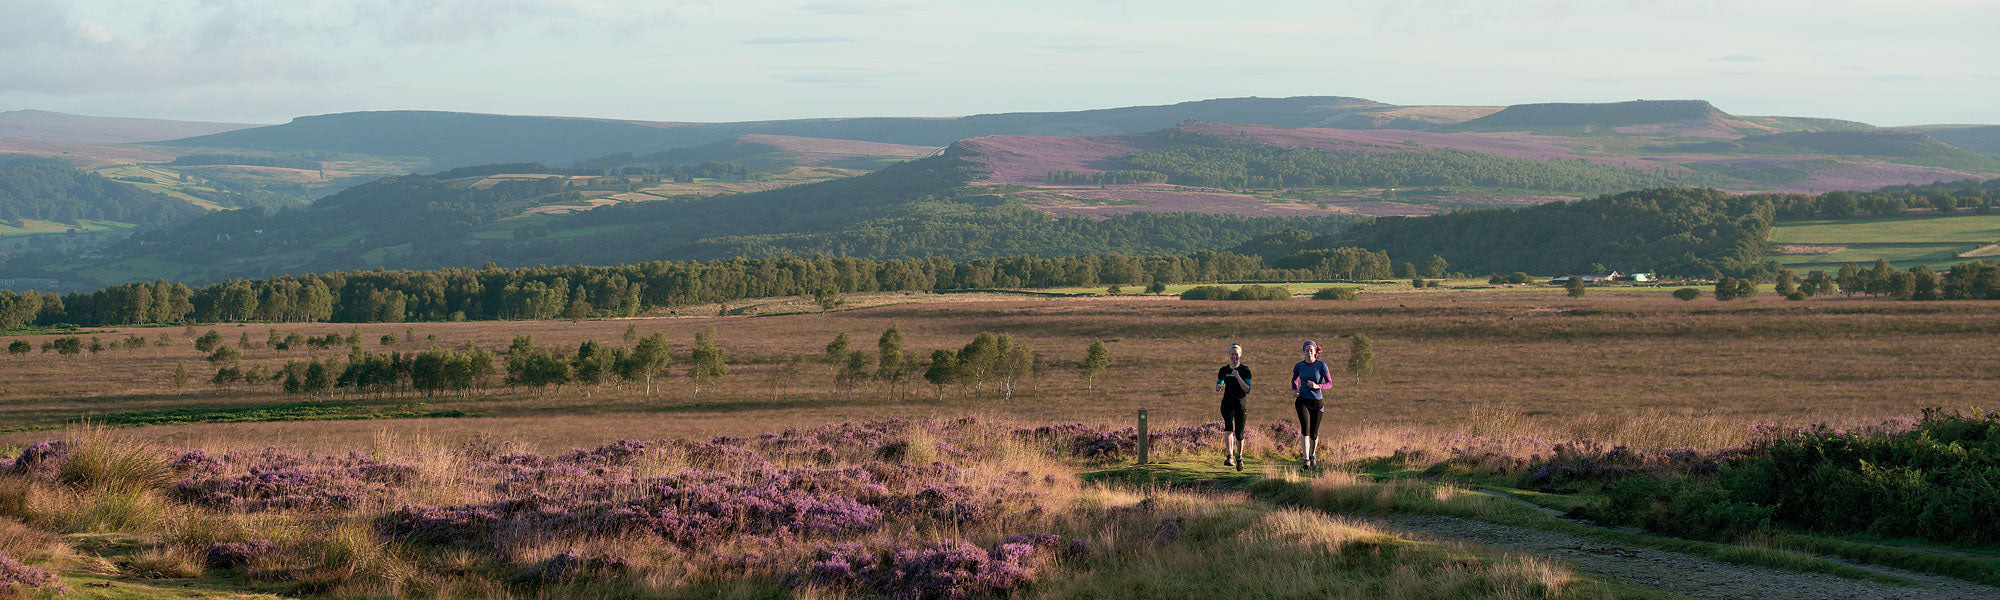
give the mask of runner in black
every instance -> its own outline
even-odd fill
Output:
[[[1242,347],[1233,343],[1229,348],[1229,363],[1220,369],[1217,376],[1217,390],[1223,392],[1221,411],[1226,438],[1226,450],[1225,466],[1234,466],[1239,472],[1243,470],[1243,461],[1241,455],[1246,416],[1245,400],[1250,390],[1252,377],[1250,369],[1242,363]]]
[[[1314,341],[1306,341],[1303,345],[1304,360],[1296,364],[1293,369],[1292,388],[1296,391],[1295,410],[1300,423],[1303,467],[1308,469],[1315,468],[1314,459],[1317,447],[1317,434],[1323,411],[1323,390],[1331,381],[1331,371],[1327,364],[1319,360],[1320,347]]]

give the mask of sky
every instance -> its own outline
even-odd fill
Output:
[[[1395,104],[1479,105],[1695,98],[1736,114],[1830,117],[1887,125],[2000,122],[2000,2],[1952,0],[1649,0],[1445,0],[1262,2],[971,0],[634,1],[616,0],[0,0],[0,110],[37,109],[81,114],[260,123],[281,123],[295,116],[363,110],[415,109],[677,121],[719,121],[848,116],[941,116],[1162,104],[1219,97],[1354,96]]]

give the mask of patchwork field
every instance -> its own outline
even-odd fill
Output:
[[[1833,221],[1800,221],[1779,223],[1773,229],[1771,240],[1780,262],[1792,268],[1834,270],[1847,263],[1869,264],[1879,259],[1887,259],[1898,268],[1927,265],[1935,269],[1991,255],[1980,251],[2000,240],[2000,215],[1955,214],[1943,216],[1932,215]]]

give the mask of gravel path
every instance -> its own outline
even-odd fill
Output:
[[[1600,542],[1542,530],[1508,526],[1450,517],[1394,515],[1354,518],[1372,521],[1415,538],[1439,542],[1466,542],[1560,559],[1591,575],[1689,596],[1728,599],[1811,600],[1893,599],[1926,600],[1992,600],[2000,597],[2000,589],[1948,578],[1862,564],[1854,566],[1919,582],[1916,588],[1722,562],[1706,558],[1647,548]]]

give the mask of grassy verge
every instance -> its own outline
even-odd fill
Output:
[[[1898,585],[1915,585],[1912,581],[1846,565],[1780,547],[1730,545],[1622,532],[1580,525],[1504,499],[1468,491],[1449,485],[1411,479],[1376,481],[1345,473],[1329,473],[1314,479],[1303,479],[1289,473],[1269,477],[1238,473],[1213,466],[1172,463],[1145,467],[1127,466],[1085,474],[1086,479],[1129,484],[1203,488],[1240,489],[1259,499],[1284,505],[1308,507],[1337,513],[1441,515],[1549,531],[1595,541],[1647,547],[1745,565],[1831,575],[1848,579]]]
[[[195,408],[121,412],[76,419],[64,424],[27,426],[0,429],[0,433],[11,433],[56,430],[77,423],[122,427],[208,423],[235,423],[285,421],[345,420],[474,417],[480,415],[460,410],[425,411],[421,403],[381,406],[334,403],[299,402],[273,405],[208,409]]]
[[[2000,585],[2000,558],[1963,555],[1978,549],[1964,549],[1912,540],[1868,540],[1859,536],[1837,537],[1788,531],[1752,536],[1748,541],[1756,545],[1844,559],[1935,575],[1944,576],[1987,585]],[[1472,475],[1452,474],[1449,481],[1567,513],[1603,501],[1604,495],[1593,489],[1576,493],[1554,494],[1520,489],[1496,483],[1493,478]],[[1384,479],[1414,476],[1414,471],[1383,468],[1369,471],[1371,475]]]

